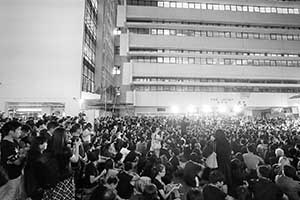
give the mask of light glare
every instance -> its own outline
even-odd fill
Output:
[[[240,113],[242,110],[241,106],[237,105],[236,104],[233,108],[233,112],[236,113]]]
[[[213,111],[212,110],[211,107],[207,105],[203,105],[202,107],[202,111],[205,113],[209,113]]]
[[[223,113],[225,113],[227,111],[227,107],[224,105],[219,105],[218,108],[218,112]]]
[[[171,106],[171,112],[175,114],[178,113],[179,113],[179,107],[175,105]]]
[[[188,113],[195,113],[196,111],[196,109],[194,105],[189,105],[187,108]]]

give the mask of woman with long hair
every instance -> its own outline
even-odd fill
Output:
[[[71,162],[77,162],[79,158],[79,146],[81,145],[80,141],[75,141],[75,144],[72,150],[67,144],[68,143],[66,131],[63,127],[59,127],[54,130],[53,135],[52,142],[52,146],[50,150],[50,154],[56,159],[58,166],[59,182],[53,187],[44,191],[43,200],[75,200],[75,190],[74,179],[70,167]]]
[[[44,152],[47,148],[47,139],[44,137],[39,136],[35,138],[34,138],[31,144],[30,149],[28,152],[27,162],[26,166],[24,170],[24,174],[25,188],[27,196],[31,198],[33,200],[39,200],[41,199],[43,195],[43,191],[41,185],[42,187],[44,179],[43,181],[41,174],[45,172],[43,170],[39,164],[39,160],[43,155]]]
[[[225,178],[225,183],[230,189],[232,185],[231,168],[231,148],[229,143],[225,135],[224,130],[219,129],[215,132],[216,152],[217,156],[218,170],[224,174]]]

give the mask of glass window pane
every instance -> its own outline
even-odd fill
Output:
[[[176,8],[176,2],[170,2],[170,7],[172,8]]]
[[[253,6],[249,6],[249,12],[254,12],[254,7]]]
[[[188,7],[191,8],[195,8],[195,3],[188,3]]]
[[[265,13],[266,11],[265,12],[265,7],[260,7],[260,11],[261,13]]]
[[[201,4],[199,3],[195,3],[195,8],[197,9],[201,9]]]
[[[266,7],[266,13],[271,13],[271,8],[270,7]]]
[[[158,7],[164,7],[164,2],[162,1],[158,1]]]
[[[260,12],[260,8],[256,6],[254,8],[255,13],[256,12]]]
[[[247,12],[248,10],[248,6],[243,6],[243,12]]]
[[[177,2],[176,5],[177,8],[182,8],[182,2]]]
[[[214,4],[213,6],[213,10],[219,10],[219,5]]]
[[[237,6],[237,11],[239,11],[239,12],[243,11],[243,10],[242,6],[237,5],[239,6]]]
[[[184,8],[188,8],[188,3],[182,3],[182,7]]]
[[[201,9],[207,9],[207,7],[205,3],[202,3],[201,5]]]
[[[231,5],[231,9],[232,11],[236,11],[236,6],[235,5]]]
[[[225,5],[225,9],[226,11],[230,11],[231,9],[230,10],[230,5]]]
[[[224,11],[225,10],[225,6],[223,5],[219,5],[219,10]]]
[[[275,7],[272,7],[271,10],[272,13],[277,13],[277,11]]]
[[[207,4],[207,9],[212,10],[213,9],[213,5],[211,4]]]
[[[167,1],[164,2],[164,7],[169,8],[170,7],[170,3]]]

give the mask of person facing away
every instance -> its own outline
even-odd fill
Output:
[[[249,184],[249,188],[252,192],[254,197],[254,200],[280,200],[283,198],[283,194],[279,187],[274,183],[271,181],[270,176],[271,171],[269,166],[265,165],[262,165],[257,168],[257,173],[258,179],[254,180],[251,180]]]
[[[229,200],[233,199],[231,196],[227,195],[226,186],[225,188],[224,181],[225,179],[223,174],[218,170],[214,170],[210,172],[209,177],[209,181],[210,183],[203,187],[203,199],[206,200]]]

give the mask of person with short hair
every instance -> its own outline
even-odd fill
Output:
[[[209,184],[203,187],[203,196],[204,200],[226,200],[233,199],[231,196],[227,195],[226,187],[224,187],[224,183],[225,179],[223,173],[218,170],[214,170],[210,172],[209,177]]]
[[[5,123],[1,129],[2,136],[1,147],[1,165],[7,173],[9,180],[7,183],[0,188],[0,199],[16,199],[20,198],[22,185],[21,184],[22,166],[25,158],[25,154],[20,154],[20,148],[18,142],[17,142],[21,135],[21,130],[22,124],[16,121],[12,121]]]
[[[271,171],[270,167],[266,165],[262,165],[257,168],[257,173],[258,179],[250,181],[249,186],[250,191],[252,191],[254,198],[254,200],[265,200],[269,199],[276,200],[281,200],[283,196],[283,194],[279,187],[274,183],[270,180],[270,177]]]
[[[299,200],[300,198],[299,191],[300,193],[300,183],[296,174],[296,169],[293,167],[288,165],[284,165],[286,166],[283,166],[282,174],[276,176],[275,181],[276,183],[282,191],[283,192],[288,196],[289,200]]]

